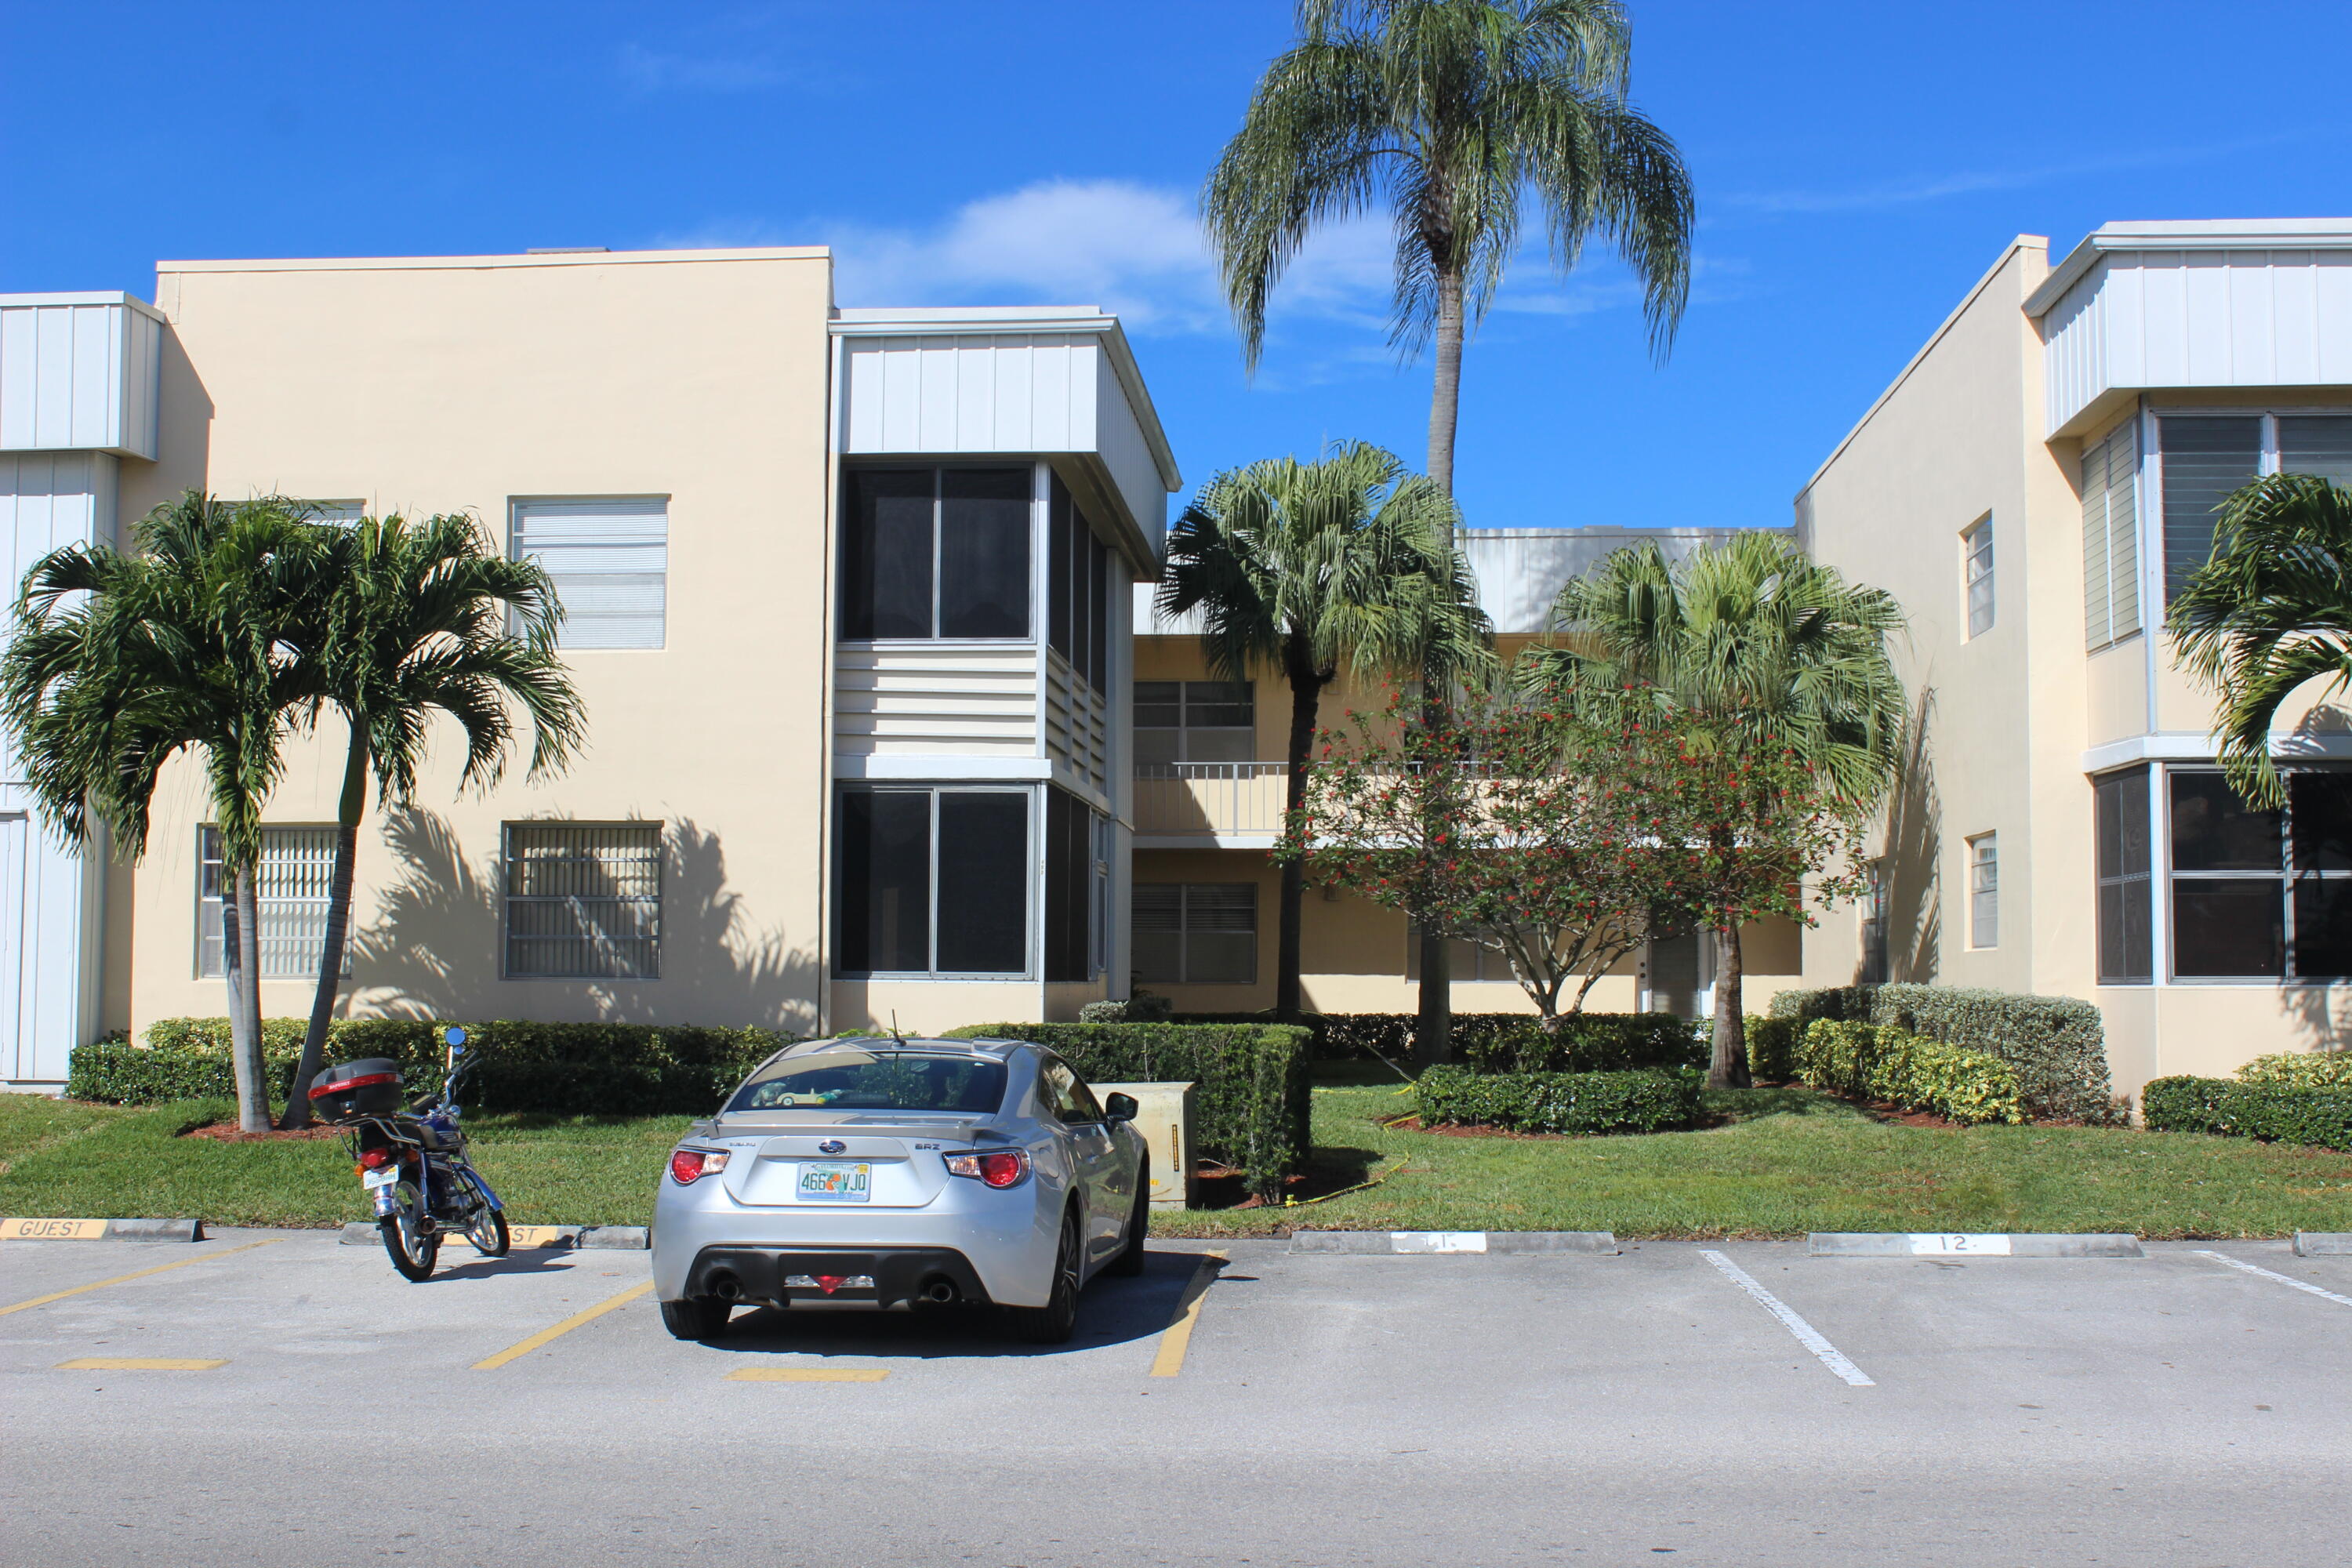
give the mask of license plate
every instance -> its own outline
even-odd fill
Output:
[[[814,1163],[802,1164],[799,1169],[798,1192],[803,1201],[864,1203],[869,1201],[871,1166],[863,1163]]]
[[[386,1167],[366,1172],[362,1177],[363,1188],[370,1191],[393,1185],[399,1178],[400,1173],[396,1167]]]

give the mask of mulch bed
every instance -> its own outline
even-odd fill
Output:
[[[341,1138],[343,1130],[336,1127],[319,1125],[295,1130],[274,1129],[264,1131],[245,1131],[233,1122],[223,1121],[188,1129],[181,1136],[228,1142],[247,1142],[289,1141],[320,1141]]]

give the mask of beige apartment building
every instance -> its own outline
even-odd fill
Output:
[[[13,584],[46,551],[76,541],[125,542],[130,523],[184,490],[301,498],[328,517],[469,511],[496,547],[546,565],[568,611],[562,645],[590,715],[591,745],[562,776],[461,795],[446,736],[409,813],[373,816],[362,835],[346,1010],[421,1016],[931,1028],[990,1018],[1060,1017],[1125,987],[1132,586],[1156,576],[1175,465],[1118,321],[1092,309],[838,310],[823,247],[367,259],[161,263],[154,304],[122,294],[0,296],[0,563]],[[196,763],[175,761],[160,791],[149,852],[134,868],[58,848],[32,817],[16,759],[0,753],[0,1081],[54,1089],[73,1046],[103,1031],[221,1010],[219,879]],[[315,972],[342,735],[299,742],[275,799],[262,880],[266,1013],[307,1014]]]
[[[2053,266],[2043,238],[2017,237],[1810,479],[1795,500],[1798,536],[1819,557],[1898,596],[1912,619],[1902,668],[1923,709],[1923,744],[1879,842],[1873,898],[1806,936],[1802,970],[1807,984],[1883,977],[2087,997],[2102,1008],[2118,1090],[2168,1073],[2224,1073],[2256,1054],[2341,1043],[2352,923],[2352,715],[2309,692],[2280,718],[2273,752],[2294,765],[2285,813],[2251,812],[2214,768],[2213,698],[2176,668],[2160,627],[2170,595],[2210,552],[2216,503],[2255,475],[2287,469],[2352,484],[2352,219],[2108,224]]]

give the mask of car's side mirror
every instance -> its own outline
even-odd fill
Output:
[[[1104,1103],[1105,1117],[1113,1121],[1132,1121],[1139,1114],[1139,1107],[1134,1097],[1124,1093],[1115,1092],[1108,1095]]]

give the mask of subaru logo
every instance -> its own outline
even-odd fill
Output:
[[[845,1144],[841,1141],[829,1139],[820,1142],[818,1146],[820,1152],[832,1155],[842,1154],[845,1150]]]

